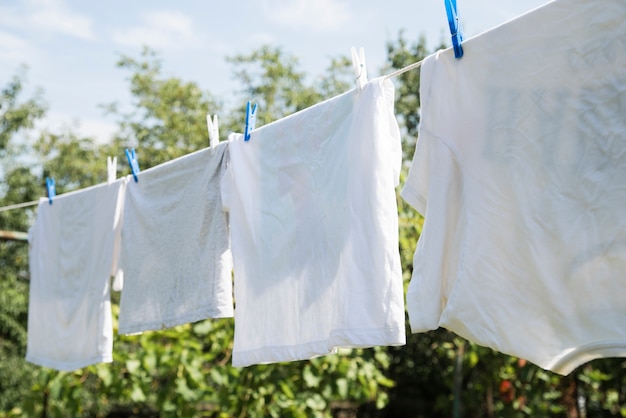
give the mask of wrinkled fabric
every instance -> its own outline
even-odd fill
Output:
[[[425,216],[423,231],[416,248],[413,274],[406,299],[413,333],[444,327],[470,340],[514,356],[525,358],[544,368],[566,375],[585,362],[598,357],[626,356],[626,158],[626,2],[618,0],[601,1],[554,1],[463,43],[465,55],[456,61],[450,48],[427,58],[421,68],[421,127],[413,161],[402,196]]]
[[[399,345],[405,343],[403,287],[398,247],[398,220],[395,193],[401,162],[400,134],[393,112],[394,90],[391,82],[377,79],[367,84],[362,91],[353,90],[253,131],[247,143],[239,133],[230,135],[230,163],[222,187],[225,205],[229,210],[234,267],[235,307],[235,332],[232,364],[236,366],[305,359],[334,352],[341,347],[368,347],[380,345]]]
[[[124,274],[119,317],[119,334],[128,334],[167,328],[204,319],[233,316],[232,281],[232,262],[227,214],[222,210],[220,179],[225,167],[224,162],[229,144],[225,143],[183,156],[139,173],[137,182],[129,181],[124,210],[121,264]]]
[[[70,371],[97,363],[112,361],[113,332],[110,299],[110,277],[116,273],[117,256],[116,250],[119,240],[125,185],[125,178],[109,184],[105,184],[54,197],[52,206],[45,198],[40,199],[36,220],[29,233],[29,254],[30,280],[27,347],[26,360],[35,364],[63,371]]]

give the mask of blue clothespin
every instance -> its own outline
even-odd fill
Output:
[[[51,206],[53,202],[53,198],[56,194],[55,182],[54,178],[47,177],[46,180],[46,187],[49,200],[49,203]]]
[[[244,141],[248,141],[250,139],[250,135],[251,131],[255,128],[257,104],[255,103],[251,109],[251,104],[248,100],[246,110],[246,121],[244,135]]]
[[[457,10],[457,5],[456,0],[444,0],[447,14],[448,21],[452,39],[452,41],[455,57],[457,60],[463,56],[463,50],[461,44],[463,40],[463,36],[461,30]]]
[[[132,150],[126,149],[125,151],[128,162],[135,182],[139,182],[138,181],[137,175],[140,171],[137,158],[136,157],[135,148],[131,149]]]

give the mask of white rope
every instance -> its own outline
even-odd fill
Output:
[[[385,76],[384,78],[387,79],[400,75],[413,69],[419,68],[422,64],[425,61],[423,60],[420,61],[403,68],[396,71]]]
[[[421,61],[411,64],[405,67],[387,75],[383,78],[387,79],[395,77],[409,71],[420,67],[425,60],[421,60]],[[39,203],[38,199],[37,201],[33,201],[2,207],[0,207],[0,212],[31,206],[33,206]],[[361,77],[360,73],[357,79]],[[207,114],[207,122],[209,117]]]
[[[0,207],[0,212],[26,207],[31,206],[37,205],[39,202],[39,200],[35,201],[27,202],[6,206],[4,207]]]

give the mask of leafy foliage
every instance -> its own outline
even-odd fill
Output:
[[[11,414],[30,416],[151,416],[328,416],[339,404],[353,408],[368,402],[381,409],[386,403],[386,390],[393,384],[383,373],[390,360],[384,349],[352,350],[337,356],[328,356],[308,362],[262,365],[239,369],[230,366],[233,335],[233,320],[210,320],[137,336],[116,336],[113,363],[95,365],[70,373],[26,366],[21,358],[19,368],[31,372],[30,389],[20,388],[20,398],[7,403]],[[210,94],[201,91],[196,84],[162,76],[160,62],[152,51],[145,50],[140,60],[122,56],[118,66],[133,73],[129,79],[135,107],[122,113],[113,103],[107,109],[120,118],[120,132],[111,144],[100,145],[90,138],[79,138],[71,132],[56,133],[44,132],[31,148],[41,162],[41,179],[28,168],[20,169],[21,179],[28,179],[29,191],[36,196],[44,176],[55,176],[59,193],[105,181],[104,156],[114,155],[123,160],[122,149],[136,145],[142,168],[151,167],[208,145],[205,117],[208,112],[217,113],[220,107]],[[280,117],[286,112],[304,108],[344,85],[338,80],[322,82],[323,92],[304,86],[294,64],[277,51],[262,49],[250,57],[234,57],[243,74],[260,66],[263,70],[256,82],[267,87],[259,90],[260,100],[270,105],[270,112],[264,112],[266,121]],[[27,289],[22,289],[21,324],[13,346],[21,348],[20,357],[24,354]],[[6,198],[22,200],[16,193],[20,188],[17,183],[11,183]],[[240,126],[239,117],[225,121],[221,126]],[[335,63],[332,71],[340,72],[341,66]],[[14,313],[8,313],[6,318],[15,319]],[[24,221],[18,227],[23,230],[27,227]],[[114,303],[114,317],[119,305]]]
[[[17,403],[28,386],[34,368],[24,362],[26,340],[26,328],[28,305],[28,248],[22,243],[11,241],[0,241],[0,360],[0,412]],[[0,206],[17,202],[31,201],[37,198],[40,187],[37,180],[28,167],[17,166],[11,157],[14,155],[16,146],[11,139],[24,134],[45,111],[45,107],[38,96],[24,101],[20,101],[25,75],[23,69],[21,74],[16,75],[0,93],[0,153],[4,158],[0,172],[4,173],[0,189]],[[17,231],[26,231],[32,216],[32,209],[10,212],[0,212],[0,230]]]
[[[234,75],[243,84],[243,92],[253,103],[257,103],[260,109],[257,118],[257,125],[266,124],[283,116],[308,107],[321,99],[321,94],[313,88],[304,86],[305,73],[297,70],[297,58],[284,54],[280,48],[275,48],[264,46],[246,56],[241,55],[227,58],[235,67]],[[238,114],[246,114],[243,108]]]
[[[9,145],[9,141],[17,134],[21,131],[32,128],[35,120],[43,116],[46,109],[42,102],[39,94],[32,98],[22,103],[18,103],[18,98],[22,91],[24,83],[26,68],[24,67],[0,92],[0,151],[5,151]]]
[[[351,350],[306,361],[237,368],[230,367],[233,336],[233,319],[208,320],[135,336],[115,336],[113,364],[98,364],[68,374],[38,367],[24,362],[28,300],[28,247],[20,242],[0,240],[0,417],[27,416],[151,417],[164,416],[251,417],[442,417],[459,416],[512,417],[538,416],[553,417],[626,417],[626,376],[624,359],[604,359],[587,363],[566,378],[547,372],[521,359],[510,357],[471,343],[443,329],[408,336],[407,346]],[[244,109],[224,112],[221,102],[194,83],[163,75],[157,53],[146,49],[139,58],[122,57],[117,66],[130,73],[129,86],[133,99],[132,109],[120,109],[114,102],[105,108],[119,119],[119,132],[110,144],[98,144],[91,138],[80,138],[70,131],[41,133],[33,142],[25,134],[46,111],[39,95],[22,101],[23,74],[9,81],[0,96],[0,150],[3,178],[0,188],[0,205],[34,200],[42,193],[45,175],[55,176],[59,193],[106,181],[105,156],[116,156],[124,162],[123,148],[137,147],[140,166],[144,169],[207,146],[206,113],[231,115],[219,120],[223,131],[242,131]],[[242,104],[249,99],[260,104],[258,125],[268,123],[353,87],[349,59],[342,57],[332,60],[327,72],[310,83],[294,57],[277,48],[265,46],[249,54],[228,58],[242,87]],[[396,113],[403,130],[405,161],[401,184],[406,175],[415,144],[419,122],[419,70],[412,70],[396,78]],[[400,250],[406,287],[411,277],[414,250],[424,219],[398,196]],[[400,34],[397,41],[388,43],[388,68],[397,69],[420,60],[428,53],[423,37],[412,44]],[[33,219],[34,209],[0,212],[0,229],[26,231]],[[118,294],[113,299],[114,319],[118,315]],[[125,164],[119,164],[119,174],[128,174]]]

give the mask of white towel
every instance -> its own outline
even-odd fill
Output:
[[[398,221],[395,190],[401,165],[400,133],[393,113],[394,89],[391,82],[377,79],[367,84],[362,91],[353,90],[253,131],[249,142],[244,142],[242,135],[231,135],[229,169],[223,184],[224,201],[230,209],[232,242],[235,265],[235,334],[233,356],[233,366],[304,359],[333,352],[340,347],[369,347],[379,345],[400,345],[405,343],[405,323],[402,279],[398,247]]]
[[[124,281],[120,304],[119,334],[128,334],[161,329],[213,317],[231,317],[233,313],[232,288],[232,262],[228,232],[227,215],[222,209],[220,190],[220,177],[223,170],[223,160],[227,155],[227,142],[214,147],[201,150],[139,173],[137,182],[129,181],[125,206],[121,261],[124,274]]]
[[[120,218],[124,198],[125,178],[108,185],[100,185],[55,197],[52,206],[44,197],[40,200],[36,221],[30,231],[30,289],[28,323],[27,361],[54,369],[69,371],[100,362],[111,362],[113,334],[110,301],[110,277],[115,268],[115,245],[120,233]]]

